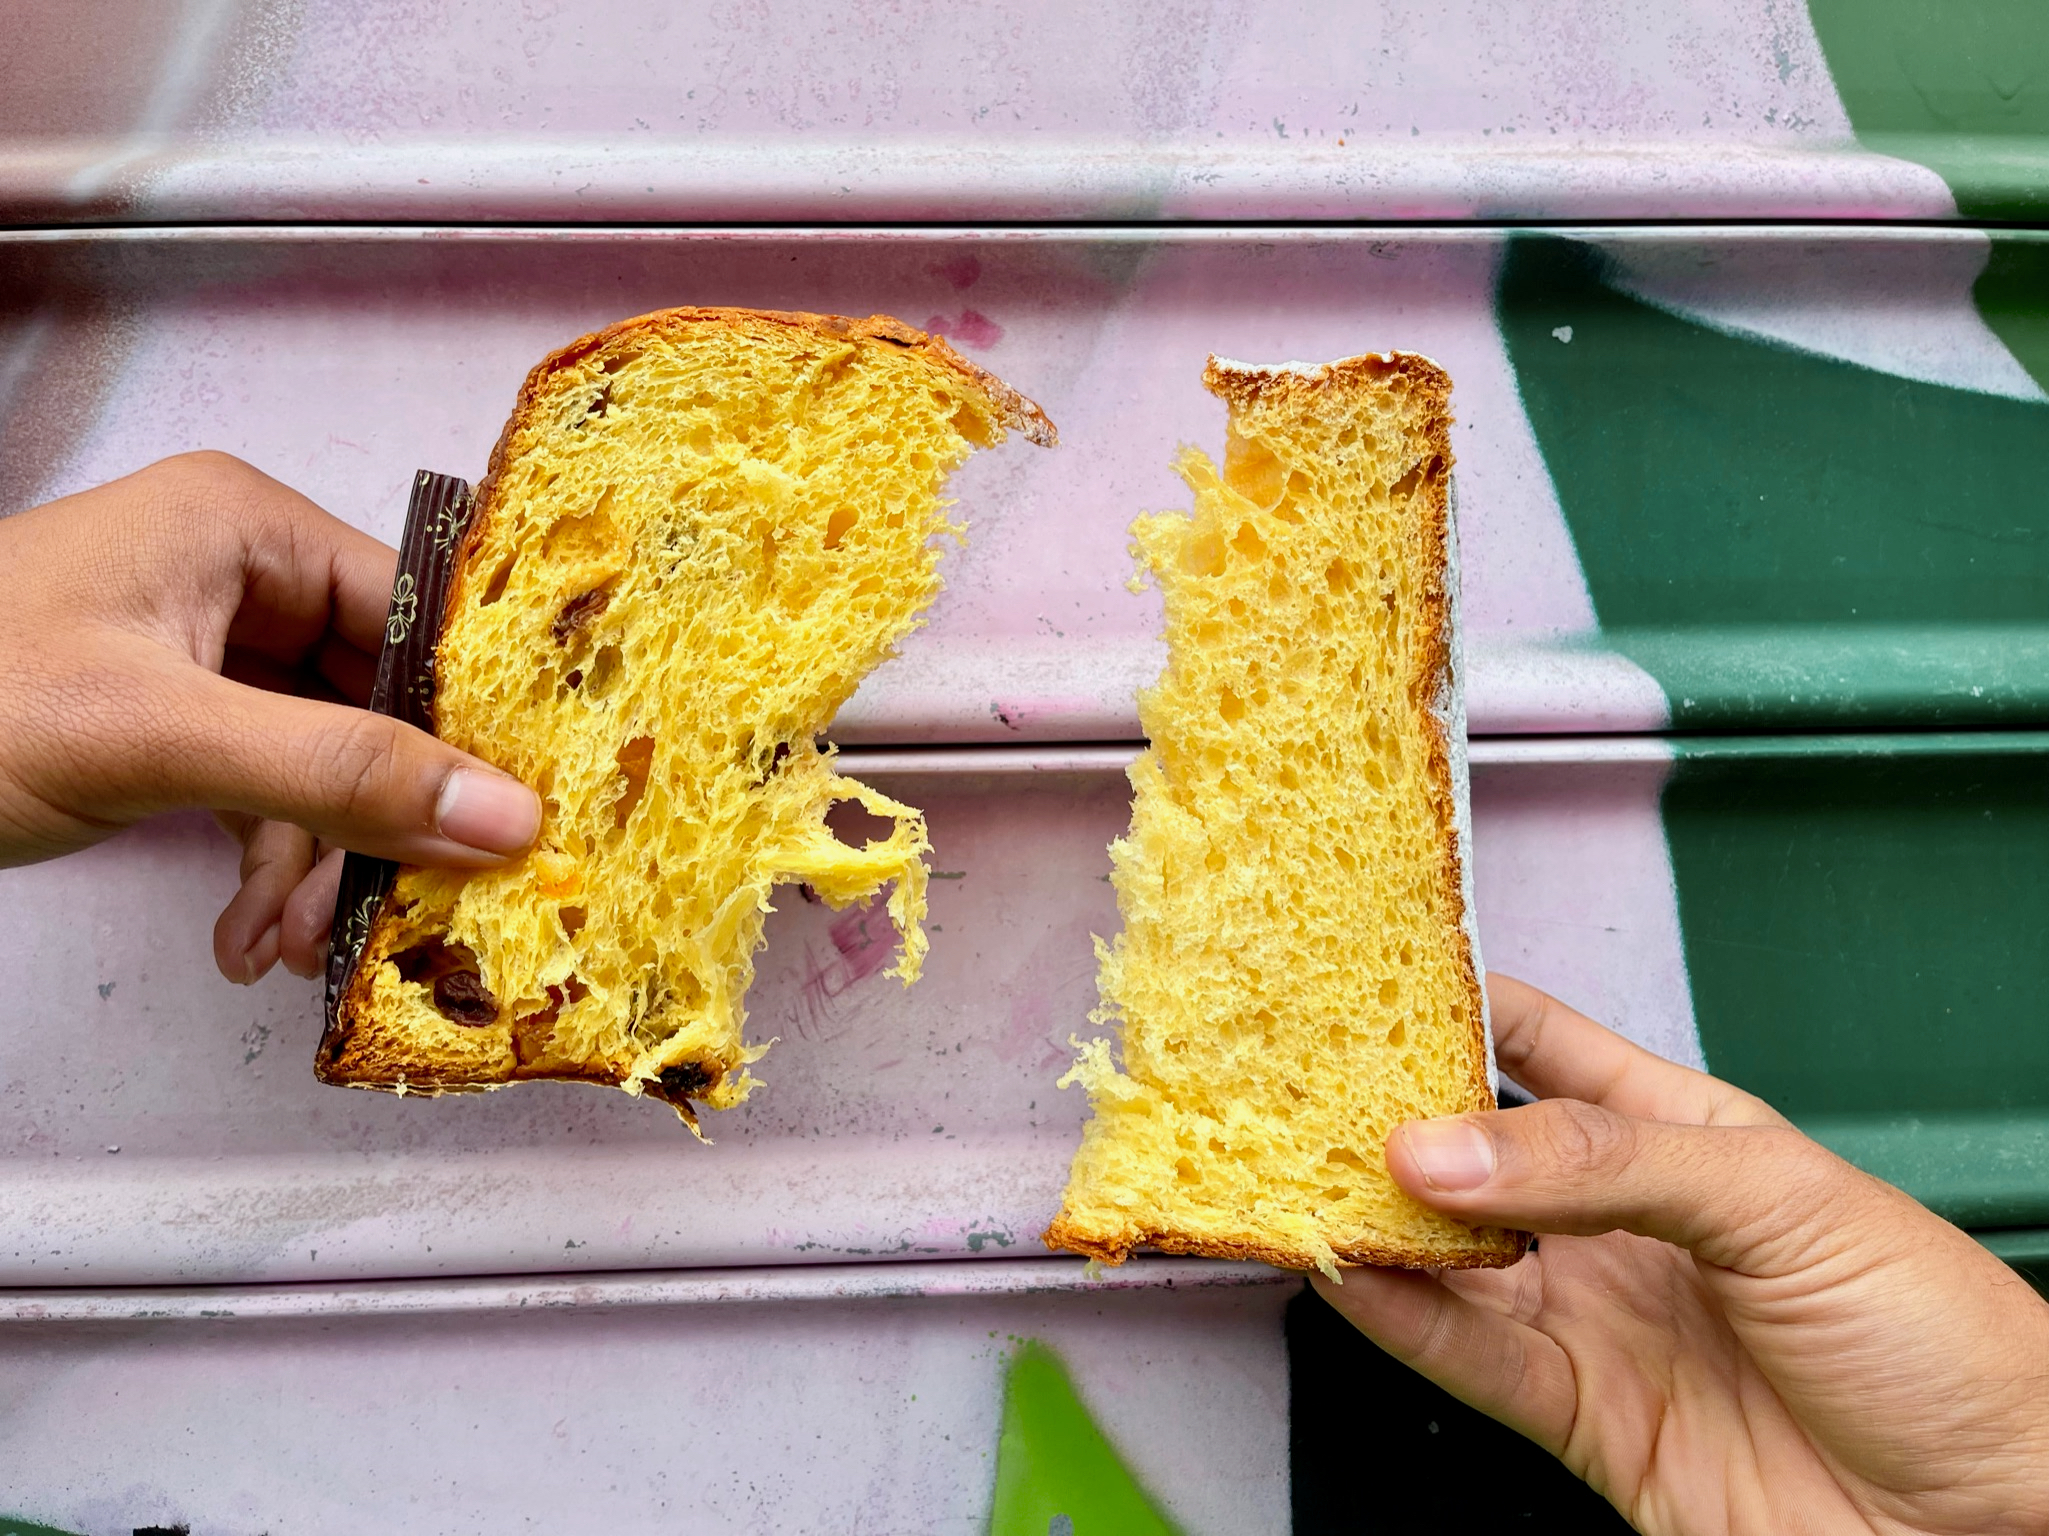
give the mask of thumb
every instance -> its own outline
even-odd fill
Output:
[[[496,865],[530,847],[539,831],[542,806],[531,788],[416,727],[368,711],[253,688],[192,668],[176,705],[153,713],[136,756],[148,778],[137,790],[141,813],[185,804],[239,812],[302,826],[330,845],[408,863],[470,867]]]
[[[1554,1099],[1508,1110],[1413,1122],[1398,1128],[1387,1143],[1388,1167],[1398,1183],[1425,1204],[1469,1222],[1560,1234],[1593,1235],[1618,1229],[1672,1243],[1715,1265],[1758,1275],[1797,1269],[1813,1256],[1813,1237],[1843,1225],[1856,1206],[1872,1203],[1885,1188],[1784,1123],[1701,1126],[1640,1119],[1574,1100]]]

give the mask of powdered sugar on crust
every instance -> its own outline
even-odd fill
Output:
[[[1446,529],[1445,582],[1449,613],[1446,678],[1432,709],[1445,730],[1450,760],[1463,913],[1462,920],[1479,994],[1490,1090],[1499,1098],[1500,1084],[1477,920],[1473,858],[1473,828],[1467,719],[1463,678],[1461,603],[1461,557],[1458,524],[1457,476],[1454,469],[1448,488]]]

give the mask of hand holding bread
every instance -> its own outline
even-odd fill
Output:
[[[166,460],[122,479],[0,520],[0,567],[12,577],[0,613],[0,866],[24,863],[85,847],[148,815],[179,807],[211,807],[244,845],[241,888],[215,928],[215,959],[230,981],[253,982],[280,960],[301,976],[318,973],[339,875],[339,848],[453,867],[486,868],[526,849],[539,825],[539,803],[525,786],[432,736],[362,709],[383,637],[396,555],[287,487],[226,454],[195,453]]]
[[[1967,1533],[2042,1531],[2049,1517],[2049,1307],[1999,1259],[1904,1194],[1834,1157],[1761,1101],[1710,1076],[1663,1061],[1525,984],[1497,975],[1488,980],[1502,1071],[1543,1099],[1534,1105],[1404,1125],[1388,1141],[1395,1179],[1421,1202],[1463,1220],[1543,1233],[1536,1250],[1513,1269],[1422,1274],[1361,1270],[1319,1287],[1332,1304],[1391,1354],[1556,1454],[1644,1532],[1690,1536],[1786,1529]]]

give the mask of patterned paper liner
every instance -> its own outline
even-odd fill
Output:
[[[472,485],[459,478],[422,471],[415,476],[385,634],[368,708],[432,732],[435,688],[435,656],[454,557],[475,506]],[[379,905],[394,883],[399,864],[350,852],[346,855],[331,937],[326,979],[325,1023],[330,1031],[337,1025],[340,1001],[353,975]]]

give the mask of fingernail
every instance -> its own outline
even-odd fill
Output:
[[[540,808],[537,797],[526,786],[509,777],[486,770],[458,768],[447,777],[436,806],[436,830],[447,839],[481,851],[507,855],[523,852],[532,844],[539,830]]]
[[[1449,1119],[1411,1123],[1401,1129],[1409,1155],[1432,1188],[1449,1192],[1471,1191],[1486,1183],[1494,1173],[1495,1161],[1491,1139],[1476,1126],[1462,1119]]]

